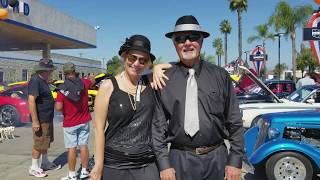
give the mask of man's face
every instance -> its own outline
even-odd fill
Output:
[[[40,73],[41,77],[45,80],[49,80],[53,71],[51,70],[47,71],[44,71]]]
[[[203,38],[202,34],[195,32],[182,32],[174,34],[172,38],[178,55],[181,61],[186,64],[194,63],[199,60],[200,60],[200,53],[202,45],[203,39]]]
[[[74,71],[72,72],[65,73],[65,78],[68,79],[72,80],[76,79],[76,73]]]

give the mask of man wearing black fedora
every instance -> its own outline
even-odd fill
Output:
[[[32,123],[33,141],[34,142],[32,150],[32,164],[29,170],[29,174],[33,176],[41,178],[47,176],[46,170],[58,169],[62,166],[58,166],[48,160],[47,151],[50,146],[50,143],[53,142],[53,133],[54,101],[48,83],[51,74],[56,68],[53,64],[52,60],[48,58],[42,58],[39,62],[34,68],[35,74],[31,78],[28,84],[28,101]],[[42,162],[41,164],[40,155],[42,156]]]
[[[209,37],[209,33],[202,30],[197,20],[194,16],[182,16],[177,20],[174,31],[164,35],[172,40],[178,54],[180,61],[176,63],[172,63],[172,67],[166,71],[163,77],[167,79],[164,84],[165,86],[162,90],[158,92],[161,104],[157,109],[154,118],[153,135],[154,147],[157,158],[160,171],[161,180],[210,180],[214,179],[219,180],[239,180],[241,175],[242,158],[244,153],[242,120],[231,80],[228,72],[222,68],[204,61],[200,59],[200,55],[203,39]],[[230,143],[230,147],[229,154],[223,139],[228,139]],[[168,152],[167,143],[171,143],[170,152]],[[164,79],[158,79],[155,83],[160,82]]]

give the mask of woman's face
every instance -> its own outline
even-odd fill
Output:
[[[125,71],[131,76],[137,76],[142,74],[145,69],[150,67],[151,63],[151,60],[149,54],[147,54],[147,53],[135,50],[131,50],[133,51],[128,51],[125,56]]]

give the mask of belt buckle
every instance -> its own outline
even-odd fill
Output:
[[[199,147],[201,148],[195,148],[195,152],[197,155],[201,155],[204,154],[203,151],[200,151],[204,148]]]

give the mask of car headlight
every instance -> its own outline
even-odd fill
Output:
[[[273,139],[277,138],[280,134],[279,130],[275,128],[270,127],[268,130],[268,135],[269,139]]]

